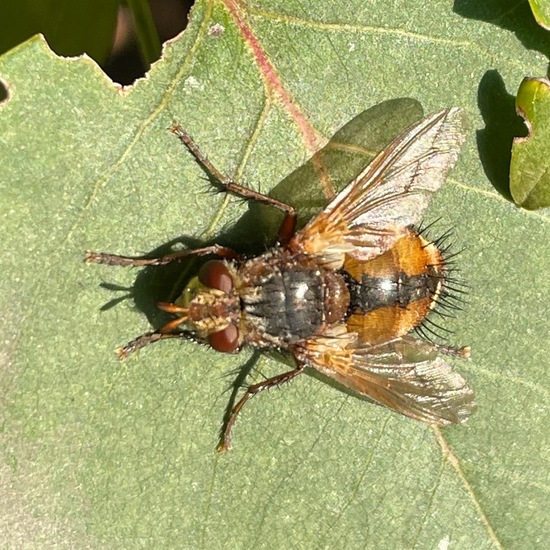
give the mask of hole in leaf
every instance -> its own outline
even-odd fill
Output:
[[[9,97],[9,89],[6,83],[0,78],[0,104],[6,102]]]
[[[145,59],[145,55],[140,48],[139,41],[137,37],[136,26],[131,12],[123,6],[118,13],[117,24],[112,51],[102,67],[107,74],[113,81],[123,85],[130,85],[137,79],[144,76],[153,62],[157,61],[160,57],[160,52],[153,58]],[[152,20],[161,44],[174,37],[186,28],[189,12],[193,4],[192,0],[156,0],[150,3]]]

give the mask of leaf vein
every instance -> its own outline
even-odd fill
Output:
[[[326,142],[325,138],[317,132],[304,113],[284,85],[275,67],[268,57],[261,43],[246,20],[242,8],[242,3],[237,0],[224,0],[223,3],[233,18],[244,40],[250,48],[265,82],[265,86],[278,97],[286,111],[287,110],[297,126],[305,146],[313,154]]]
[[[443,454],[456,472],[466,491],[470,497],[473,504],[491,540],[497,549],[504,549],[498,537],[482,507],[472,486],[463,471],[457,456],[448,444],[439,427],[433,426],[431,427],[441,448]]]

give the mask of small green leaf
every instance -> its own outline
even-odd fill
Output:
[[[534,16],[538,24],[545,28],[545,29],[550,30],[550,3],[546,0],[529,0],[529,3]]]
[[[550,81],[545,78],[525,78],[519,88],[516,100],[516,110],[524,119],[529,131],[528,137],[522,138],[515,138],[513,146],[510,173],[510,185],[512,196],[517,204],[527,209],[533,210],[550,206],[550,158],[548,154],[550,150]]]

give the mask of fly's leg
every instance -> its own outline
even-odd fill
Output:
[[[188,340],[191,336],[189,332],[166,333],[162,332],[164,327],[158,331],[145,333],[141,335],[129,342],[124,346],[116,349],[115,352],[120,360],[125,359],[130,355],[144,347],[162,340],[176,338]]]
[[[125,359],[130,355],[144,347],[164,339],[177,338],[189,340],[194,335],[188,331],[175,331],[188,320],[187,316],[188,312],[187,308],[170,303],[160,302],[158,305],[159,309],[179,316],[175,319],[171,320],[156,331],[147,332],[141,335],[129,342],[124,346],[114,350],[120,359]]]
[[[160,266],[179,261],[192,256],[200,256],[212,254],[229,259],[233,259],[239,256],[233,249],[216,245],[193,250],[186,250],[155,258],[137,258],[106,253],[86,252],[85,262],[127,267]],[[124,346],[115,350],[120,359],[125,359],[130,355],[146,346],[164,339],[175,338],[189,339],[191,335],[185,331],[174,332],[187,320],[187,308],[170,303],[161,302],[157,305],[161,310],[177,315],[177,318],[167,323],[157,331],[149,332],[139,336]]]
[[[171,130],[182,142],[193,155],[197,161],[225,190],[243,198],[257,201],[269,205],[282,211],[285,213],[285,217],[279,229],[278,236],[278,242],[282,245],[286,245],[290,240],[294,234],[296,225],[297,215],[295,208],[283,202],[240,185],[234,182],[221,173],[208,159],[195,142],[178,124],[174,123]]]
[[[159,266],[166,265],[170,263],[184,260],[191,256],[202,256],[212,254],[227,259],[235,259],[239,257],[239,254],[230,248],[218,245],[212,245],[207,247],[191,250],[184,250],[167,255],[155,258],[145,258],[125,256],[106,253],[100,253],[88,251],[85,257],[85,262],[90,263],[104,264],[113,266],[130,267]]]
[[[305,364],[299,364],[295,369],[267,379],[259,383],[249,386],[244,394],[233,408],[228,421],[223,432],[222,440],[216,449],[219,451],[226,451],[231,449],[231,432],[238,415],[248,400],[255,395],[266,389],[275,387],[290,381],[305,370]]]
[[[471,350],[470,346],[459,347],[459,348],[455,347],[451,347],[437,344],[436,347],[438,351],[446,355],[458,357],[465,359],[469,359],[471,356]]]

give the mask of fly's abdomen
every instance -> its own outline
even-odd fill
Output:
[[[375,343],[387,341],[405,335],[420,325],[425,319],[437,301],[444,283],[446,274],[443,256],[434,243],[429,242],[420,235],[412,231],[399,240],[390,250],[375,258],[364,262],[349,258],[343,266],[350,293],[350,305],[346,323],[349,331],[358,333],[360,343]]]
[[[348,283],[351,297],[350,304],[350,311],[365,314],[380,308],[395,306],[402,308],[406,308],[413,302],[426,298],[430,298],[436,294],[439,280],[430,273],[411,275],[401,271],[396,273],[391,277],[374,277],[364,274],[360,282],[352,280]]]

